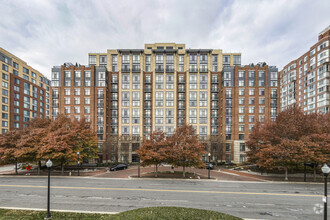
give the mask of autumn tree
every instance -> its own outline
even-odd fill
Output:
[[[49,119],[36,117],[29,122],[28,126],[21,130],[21,137],[18,143],[18,146],[19,150],[15,153],[18,158],[25,162],[32,162],[36,161],[39,151],[42,146],[42,142],[45,137],[48,133],[48,127],[52,121]],[[38,173],[40,173],[41,163],[41,159],[43,158],[37,158],[39,159],[38,164]]]
[[[5,164],[8,163],[14,162],[15,164],[15,170],[16,174],[18,174],[17,169],[17,163],[20,162],[20,158],[16,156],[18,151],[19,151],[18,144],[20,140],[22,134],[20,130],[12,130],[10,131],[9,131],[4,134],[0,135],[0,156],[1,162]]]
[[[275,122],[266,123],[264,125],[257,123],[250,135],[247,144],[249,150],[247,153],[248,159],[250,163],[256,163],[258,166],[270,168],[277,167],[285,169],[285,179],[287,179],[287,174],[288,168],[304,162],[323,163],[330,159],[330,151],[329,144],[330,140],[329,131],[329,113],[323,115],[317,113],[307,114],[307,115],[298,108],[291,108],[280,113],[279,114]]]
[[[183,125],[175,130],[174,134],[168,138],[168,146],[166,149],[166,157],[170,163],[174,165],[183,167],[183,177],[185,177],[185,167],[200,167],[204,165],[202,161],[202,155],[206,153],[204,150],[205,146],[200,142],[197,134],[195,129],[190,125]]]
[[[82,157],[89,158],[93,158],[97,152],[96,139],[96,135],[89,127],[89,126],[83,118],[81,121],[71,121],[71,119],[63,115],[59,115],[55,120],[51,122],[48,128],[49,130],[47,134],[43,139],[42,144],[43,146],[41,147],[37,157],[40,158],[49,158],[61,164],[62,174],[64,173],[64,165],[77,160],[77,152],[81,153]]]
[[[140,148],[136,151],[141,161],[141,166],[155,165],[156,169],[155,177],[158,177],[158,167],[161,163],[165,161],[166,157],[165,158],[165,153],[167,145],[167,141],[165,133],[161,131],[157,131],[151,133],[149,138],[144,139]]]

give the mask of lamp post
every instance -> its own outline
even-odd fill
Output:
[[[138,176],[140,179],[140,158],[138,158]]]
[[[322,168],[321,169],[324,175],[324,196],[323,200],[324,204],[324,220],[327,220],[327,177],[330,172],[330,169],[327,164],[324,164]]]
[[[47,213],[45,219],[49,219],[51,218],[50,207],[50,169],[52,166],[52,161],[50,160],[49,159],[46,163],[46,165],[48,169],[48,189],[47,204]]]
[[[77,164],[78,166],[78,176],[80,176],[80,161],[79,160],[80,152],[77,152],[78,158]]]
[[[208,179],[210,179],[210,168],[211,168],[209,163],[208,171]],[[208,154],[209,162],[210,164],[210,161],[211,153],[209,152]]]

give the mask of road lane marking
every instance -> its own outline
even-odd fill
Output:
[[[209,191],[187,190],[181,190],[159,189],[153,189],[131,188],[108,188],[86,187],[80,187],[60,186],[51,186],[52,189],[70,189],[101,190],[123,191],[137,191],[158,192],[169,192],[190,193],[196,193],[217,194],[228,194],[249,195],[265,195],[270,196],[268,195],[279,196],[285,196],[304,197],[322,197],[322,195],[302,194],[277,193],[269,193],[247,192],[238,192],[216,191]],[[0,185],[0,187],[32,188],[47,188],[47,186],[43,186],[23,185]]]
[[[108,212],[96,211],[92,211],[76,210],[67,210],[55,209],[51,209],[51,211],[60,212],[77,213],[82,213],[99,214],[117,214],[120,212]],[[0,207],[0,209],[4,209],[17,210],[22,210],[43,211],[47,211],[46,209],[34,208],[30,208],[14,207]]]

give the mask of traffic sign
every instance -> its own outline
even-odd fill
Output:
[[[32,167],[29,165],[26,167],[26,168],[29,172]]]

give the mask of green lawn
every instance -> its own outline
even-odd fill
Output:
[[[51,212],[52,216],[51,220],[76,219],[85,219],[96,220],[100,219],[105,220],[123,220],[132,219],[136,220],[153,219],[162,219],[166,220],[179,219],[185,219],[189,220],[198,219],[209,219],[216,220],[214,219],[233,220],[238,220],[242,219],[232,216],[213,211],[189,208],[173,207],[153,207],[151,208],[144,208],[128,211],[113,215],[101,214],[94,214],[72,213],[55,212]],[[46,212],[34,211],[16,210],[12,210],[0,209],[0,219],[3,220],[38,220],[38,219],[42,220],[46,216]]]

